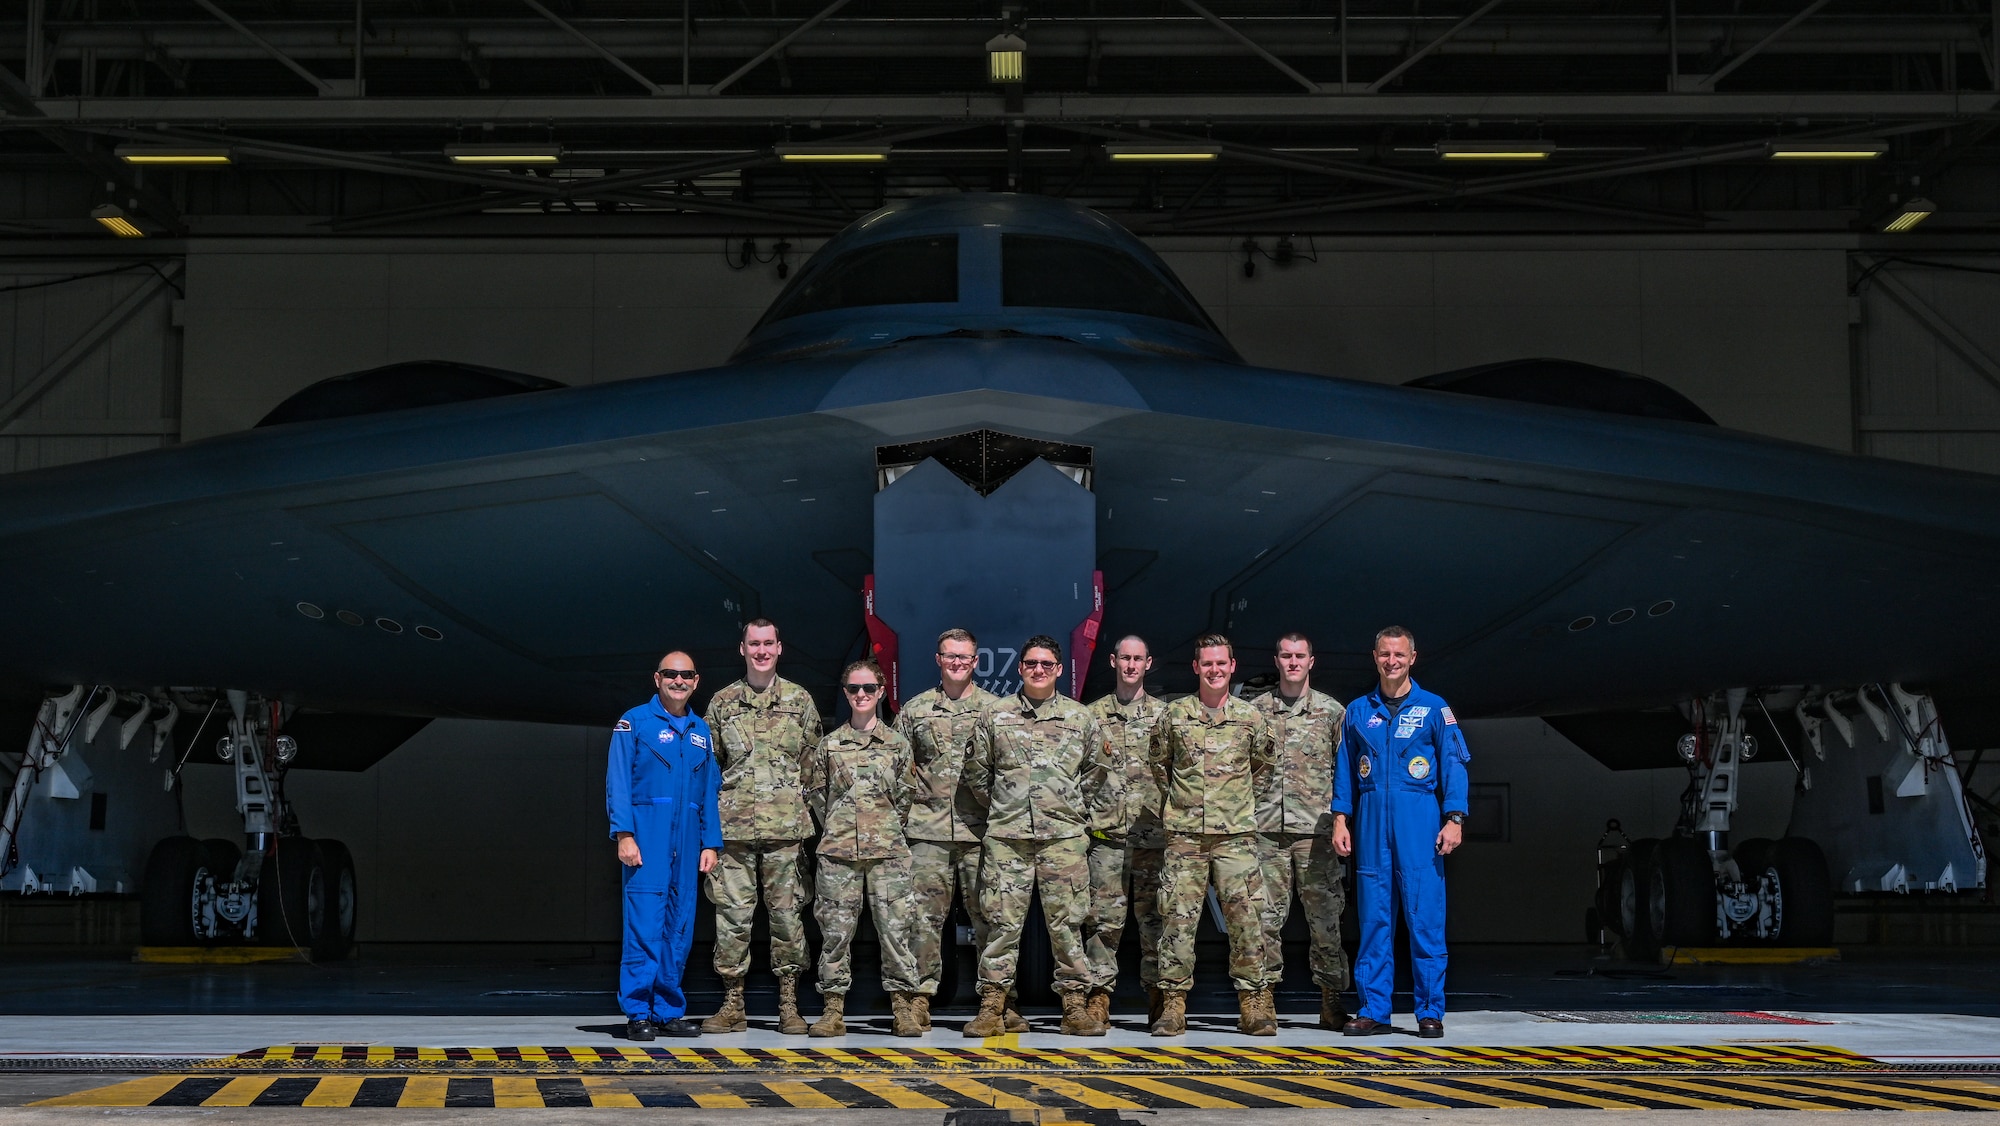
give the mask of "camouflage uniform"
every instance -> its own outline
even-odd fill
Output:
[[[1089,708],[1099,721],[1111,750],[1113,764],[1103,805],[1105,821],[1092,835],[1089,854],[1090,902],[1083,929],[1093,989],[1115,990],[1118,967],[1118,952],[1129,912],[1138,925],[1141,951],[1141,984],[1149,988],[1157,985],[1159,944],[1163,921],[1160,911],[1160,875],[1166,839],[1160,820],[1160,794],[1151,772],[1150,743],[1166,704],[1143,693],[1129,703],[1120,703],[1114,693],[1096,700]]]
[[[975,948],[983,950],[988,932],[978,899],[978,874],[985,813],[961,779],[977,720],[996,698],[974,684],[960,700],[951,700],[934,688],[907,702],[896,719],[896,729],[911,745],[918,793],[909,815],[908,830],[918,914],[916,923],[936,939],[941,935],[956,884],[974,928]],[[942,972],[943,946],[933,941],[920,968],[923,993],[934,993]]]
[[[749,971],[751,929],[760,890],[770,923],[772,970],[782,976],[799,974],[809,960],[802,913],[812,897],[810,873],[805,864],[801,842],[812,835],[813,827],[801,786],[802,763],[821,739],[822,727],[818,709],[805,689],[780,677],[765,692],[754,691],[741,679],[716,693],[704,715],[715,736],[722,779],[719,802],[725,846],[707,880],[707,893],[716,907],[714,969],[725,978],[742,978]]]
[[[995,701],[976,726],[963,781],[989,810],[980,874],[980,892],[989,930],[980,961],[981,989],[1013,987],[1023,927],[1032,895],[1039,888],[1055,962],[1055,989],[1060,993],[1087,992],[1090,976],[1081,935],[1088,897],[1087,832],[1102,814],[1099,806],[1110,766],[1108,749],[1096,718],[1082,705],[1060,694],[1037,703],[1020,694]]]
[[[1265,894],[1256,821],[1257,796],[1268,786],[1275,755],[1269,724],[1258,710],[1235,696],[1227,697],[1218,717],[1212,717],[1196,695],[1169,703],[1154,735],[1151,754],[1154,778],[1163,795],[1162,820],[1168,838],[1163,869],[1165,928],[1160,944],[1160,989],[1184,994],[1193,982],[1196,933],[1212,875],[1230,946],[1229,972],[1239,993],[1258,990],[1271,983],[1264,941]]]
[[[845,724],[825,737],[807,761],[803,781],[804,794],[822,828],[817,853],[815,913],[822,939],[817,985],[822,993],[846,994],[852,985],[850,950],[865,905],[873,920],[880,947],[883,986],[888,992],[933,992],[919,987],[922,956],[935,957],[936,935],[919,927],[904,826],[916,789],[909,743],[886,723],[878,722],[866,733]]]
[[[1252,701],[1271,723],[1278,759],[1256,811],[1263,850],[1263,873],[1268,897],[1265,929],[1272,984],[1283,976],[1281,930],[1290,912],[1294,886],[1304,907],[1311,938],[1309,965],[1314,981],[1321,989],[1345,990],[1349,982],[1348,962],[1341,942],[1340,923],[1345,904],[1344,865],[1331,848],[1333,771],[1345,708],[1335,698],[1311,689],[1300,700],[1287,703],[1275,690]]]

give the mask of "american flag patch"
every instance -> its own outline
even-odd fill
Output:
[[[1447,725],[1456,725],[1455,717],[1450,707],[1447,706],[1441,709],[1444,721]]]
[[[615,724],[613,730],[627,732],[631,731],[632,727],[629,721],[625,719],[620,719]]]

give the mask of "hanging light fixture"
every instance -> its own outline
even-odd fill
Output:
[[[1024,81],[1025,52],[1027,44],[1021,36],[1011,31],[1006,31],[989,40],[986,45],[989,67],[989,81],[1004,85],[1019,84]]]
[[[147,237],[145,231],[135,224],[123,209],[114,204],[107,203],[96,208],[91,212],[91,218],[100,224],[107,230],[121,238],[140,238]]]
[[[1911,230],[1934,214],[1938,209],[1936,204],[1926,198],[1916,197],[1907,201],[1899,208],[1897,213],[1883,225],[1882,230],[1886,233],[1899,233]]]

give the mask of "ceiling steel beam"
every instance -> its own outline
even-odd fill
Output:
[[[523,124],[701,125],[819,121],[830,124],[925,123],[996,124],[1019,118],[1031,125],[1150,120],[1159,122],[1343,124],[1426,123],[1475,117],[1491,122],[1701,123],[1712,122],[1968,120],[2000,112],[2000,95],[1990,91],[1951,92],[1337,95],[1030,95],[1013,114],[998,95],[651,97],[387,97],[311,99],[185,97],[99,98],[43,98],[34,103],[47,120],[60,124],[122,125],[133,121],[199,124],[329,126],[438,124],[465,121]]]
[[[781,52],[792,43],[812,30],[823,21],[837,12],[847,4],[850,0],[833,0],[829,5],[781,36],[778,40],[707,89],[709,94],[720,94],[764,62]]]
[[[1309,93],[1319,93],[1321,88],[1316,82],[1302,74],[1244,33],[1211,12],[1195,0],[1181,0],[1184,6],[1249,50],[1284,75],[1299,84]]]
[[[249,40],[265,53],[308,82],[323,96],[335,95],[334,88],[249,27],[236,19],[211,0],[193,0],[197,4],[242,37]]]
[[[1813,0],[1806,7],[1752,46],[1735,55],[1719,68],[1697,80],[1695,84],[1698,88],[1713,89],[1718,82],[1802,23],[1828,4],[1831,0]]]
[[[1413,52],[1365,88],[1367,93],[1377,93],[1423,59],[1439,49],[1459,33],[1501,4],[1505,0],[1488,0],[1483,4],[1421,48]]]
[[[559,29],[576,40],[656,96],[668,94],[667,89],[655,83],[635,68],[587,34],[564,20],[537,0],[521,0],[522,3]],[[204,3],[208,0],[197,0]]]

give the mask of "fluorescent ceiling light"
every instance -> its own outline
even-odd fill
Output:
[[[230,149],[223,147],[193,147],[144,144],[120,144],[113,150],[117,158],[129,164],[139,165],[152,164],[175,165],[226,165],[231,163]]]
[[[988,55],[990,81],[1000,84],[1017,84],[1023,82],[1026,44],[1024,38],[1007,31],[988,41],[986,48]]]
[[[123,210],[114,204],[106,204],[94,209],[91,213],[91,217],[109,231],[121,238],[145,238],[145,232],[131,221]]]
[[[445,146],[444,155],[454,163],[467,164],[518,165],[529,164],[554,164],[560,161],[562,150],[558,144],[454,144]]]
[[[1106,144],[1103,149],[1107,157],[1115,161],[1166,161],[1195,162],[1214,161],[1221,155],[1222,149],[1220,145],[1187,144],[1167,145],[1124,144]]]
[[[1769,144],[1769,157],[1779,160],[1817,160],[1844,161],[1873,160],[1887,153],[1887,143],[1862,141],[1828,142],[1790,142],[1774,141]]]
[[[1547,160],[1556,150],[1556,145],[1540,142],[1439,142],[1433,147],[1437,157],[1446,160],[1527,161]]]
[[[885,145],[879,146],[824,144],[787,144],[774,145],[774,152],[782,160],[788,162],[826,162],[831,163],[880,162],[888,160],[892,147]]]
[[[1937,206],[1926,198],[1918,197],[1910,200],[1902,206],[1898,214],[1882,227],[1884,233],[1898,233],[1910,230],[1928,218],[1937,211]]]

